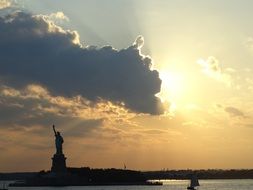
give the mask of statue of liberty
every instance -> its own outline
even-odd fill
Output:
[[[59,131],[56,132],[55,127],[53,124],[53,128],[55,135],[55,142],[56,150],[56,154],[63,154],[62,147],[62,145],[64,141],[62,136],[61,136]]]

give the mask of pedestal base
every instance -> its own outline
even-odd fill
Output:
[[[52,159],[52,163],[51,172],[60,173],[62,173],[67,172],[66,161],[66,156],[65,158],[64,154],[54,154],[53,158]]]

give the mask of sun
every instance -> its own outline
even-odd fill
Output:
[[[162,70],[163,71],[159,71],[159,75],[162,81],[161,90],[160,94],[159,92],[159,97],[164,101],[169,101],[174,103],[176,105],[183,93],[184,79],[183,75],[177,72]]]
[[[160,77],[162,81],[162,86],[163,90],[167,91],[171,91],[169,92],[175,94],[181,93],[180,92],[182,89],[182,77],[179,73],[167,72],[169,71],[163,72],[164,71],[160,72]]]

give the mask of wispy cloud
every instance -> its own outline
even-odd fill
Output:
[[[245,44],[247,48],[251,51],[253,51],[253,37],[248,37],[246,40]]]
[[[237,108],[229,106],[230,107],[227,107],[224,109],[230,116],[235,117],[245,117],[244,113],[240,110]]]
[[[227,86],[231,86],[232,84],[232,77],[230,73],[233,72],[235,72],[235,70],[231,68],[222,69],[219,62],[215,57],[211,56],[206,59],[202,59],[202,58],[197,61],[197,62],[202,68],[203,73],[204,73],[208,76],[217,80],[218,81],[225,83]]]

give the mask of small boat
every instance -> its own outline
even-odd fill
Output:
[[[196,190],[196,188],[194,187],[200,186],[198,179],[196,176],[197,175],[192,175],[191,179],[190,184],[187,188],[189,190]]]
[[[8,190],[8,189],[5,183],[4,184],[3,182],[2,187],[0,187],[0,190]]]

